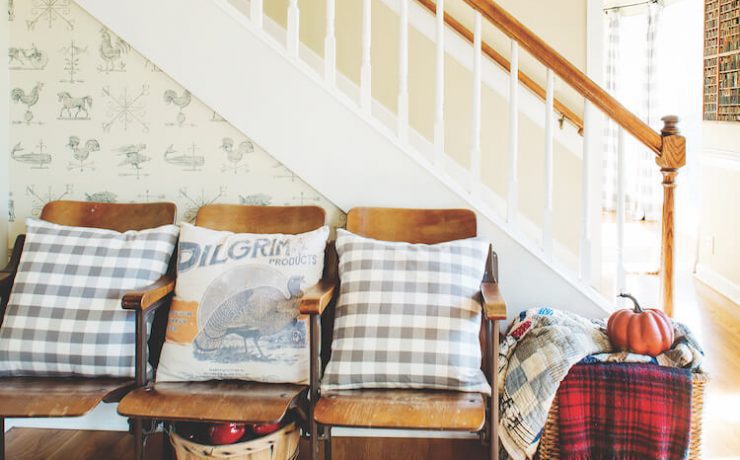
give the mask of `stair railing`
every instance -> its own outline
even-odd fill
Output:
[[[629,133],[652,151],[663,178],[664,201],[662,215],[661,258],[661,292],[663,309],[671,316],[673,312],[674,260],[674,192],[677,172],[685,163],[685,139],[677,129],[678,117],[664,116],[664,126],[659,134],[540,38],[492,0],[464,0],[475,12],[474,31],[469,30],[444,11],[444,0],[415,0],[435,16],[435,81],[434,144],[435,162],[441,163],[444,153],[444,93],[445,27],[448,26],[473,45],[473,86],[472,143],[470,167],[472,182],[470,193],[478,194],[481,180],[480,166],[482,55],[486,55],[510,73],[509,102],[508,186],[505,218],[510,225],[516,225],[518,210],[518,145],[519,89],[520,84],[544,100],[546,109],[544,162],[545,166],[545,199],[541,245],[545,259],[553,258],[553,146],[557,111],[561,121],[566,120],[573,124],[584,137],[583,143],[581,232],[579,262],[580,279],[587,284],[591,283],[591,202],[593,198],[589,178],[591,155],[588,150],[592,133],[588,115],[594,106],[619,126],[617,186],[617,292],[625,289],[625,275],[623,251],[625,182],[624,157],[625,133]],[[401,142],[408,142],[409,132],[408,29],[410,0],[400,0],[399,78],[397,132]],[[362,0],[362,32],[359,106],[366,115],[372,115],[371,22],[372,0]],[[335,0],[326,0],[326,34],[324,44],[324,79],[331,88],[336,84]],[[287,40],[286,47],[289,57],[299,59],[299,0],[288,0]],[[481,39],[483,18],[512,40],[509,61]],[[584,98],[584,118],[580,117],[554,96],[556,76]],[[545,89],[519,69],[519,51],[521,47],[547,68]],[[263,0],[250,0],[250,20],[259,28],[263,27]]]
[[[624,130],[654,152],[663,178],[664,200],[662,214],[661,249],[661,291],[663,308],[669,316],[673,314],[674,268],[674,192],[678,170],[685,165],[685,139],[677,129],[678,118],[674,116],[663,117],[664,126],[660,133],[656,132],[545,42],[492,0],[463,0],[480,15],[512,39],[512,62],[517,61],[518,47],[522,47],[547,68],[547,89],[546,108],[551,112],[554,74],[586,99],[585,107],[594,106],[620,126],[619,143],[619,164],[618,183],[619,194],[618,225],[624,225]],[[546,118],[546,201],[544,233],[544,241],[551,239],[552,217],[552,167],[552,115]],[[581,261],[581,273],[588,262],[587,258],[590,251],[589,205],[584,198],[583,213]],[[589,170],[587,163],[589,155],[584,146],[583,159],[583,195],[585,199],[591,196],[587,175]],[[618,275],[618,291],[624,288],[623,255],[620,248]],[[584,136],[590,135],[587,118],[584,127]],[[512,71],[512,80],[519,76]],[[544,244],[547,253],[548,244]]]

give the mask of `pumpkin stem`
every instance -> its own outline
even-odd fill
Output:
[[[633,302],[634,306],[634,311],[637,313],[642,313],[643,311],[639,304],[639,303],[635,297],[629,294],[625,293],[621,293],[617,295],[619,296],[618,297],[628,298]]]

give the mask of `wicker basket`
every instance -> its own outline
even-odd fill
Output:
[[[697,459],[701,458],[701,441],[702,417],[704,394],[704,388],[709,378],[703,373],[694,373],[692,377],[691,423],[689,447],[689,459]],[[539,458],[543,460],[557,460],[560,458],[559,441],[559,409],[557,397],[553,401],[543,432],[538,449]]]
[[[300,436],[296,425],[292,423],[271,434],[251,440],[235,444],[220,446],[212,446],[200,444],[184,439],[172,430],[169,435],[178,460],[222,459],[239,460],[292,460],[297,458]]]

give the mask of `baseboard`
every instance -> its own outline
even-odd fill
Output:
[[[703,264],[698,264],[696,270],[695,277],[729,299],[734,303],[740,305],[740,284],[735,283],[723,276],[712,270]]]

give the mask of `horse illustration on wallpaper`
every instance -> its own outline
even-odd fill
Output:
[[[14,124],[25,123],[29,125],[34,118],[34,115],[30,108],[37,104],[40,98],[40,93],[43,88],[44,84],[39,81],[28,93],[23,89],[19,87],[14,88],[11,92],[11,100],[15,103],[21,103],[27,107],[23,121],[13,121]]]
[[[58,101],[62,103],[58,118],[60,120],[90,120],[88,109],[92,107],[92,97],[88,95],[80,97],[74,97],[69,93],[65,91],[57,93]],[[80,116],[81,112],[84,112],[84,116]],[[66,111],[66,116],[64,115]]]
[[[76,136],[70,136],[67,145],[67,147],[73,151],[73,158],[77,161],[68,163],[68,170],[77,169],[81,172],[88,168],[94,169],[94,162],[88,161],[91,152],[96,152],[100,151],[100,143],[95,139],[89,139],[81,146],[81,139]]]
[[[44,151],[46,145],[40,140],[33,150],[29,152],[25,152],[21,142],[18,142],[11,150],[10,155],[12,159],[21,163],[30,164],[32,169],[47,169],[52,160],[52,154]]]
[[[245,156],[254,152],[254,144],[248,140],[243,141],[239,143],[238,147],[234,148],[234,143],[233,139],[227,137],[222,139],[222,144],[219,148],[226,153],[228,164],[224,164],[221,169],[222,172],[229,171],[235,174],[240,171],[249,172],[248,164],[241,162],[244,160]]]
[[[263,285],[240,288],[240,280],[259,278],[249,271],[266,270],[260,267],[240,266],[226,272],[214,280],[206,290],[199,304],[198,315],[200,330],[193,343],[193,353],[195,358],[224,363],[239,361],[250,361],[273,362],[285,360],[282,350],[291,346],[305,346],[305,323],[298,321],[298,300],[303,294],[301,288],[303,276],[294,276],[286,280],[280,272],[273,271],[270,278],[262,279]]]
[[[8,66],[9,70],[43,70],[46,66],[48,62],[48,56],[46,52],[38,49],[36,45],[33,42],[29,48],[9,47],[8,52],[9,59]]]

